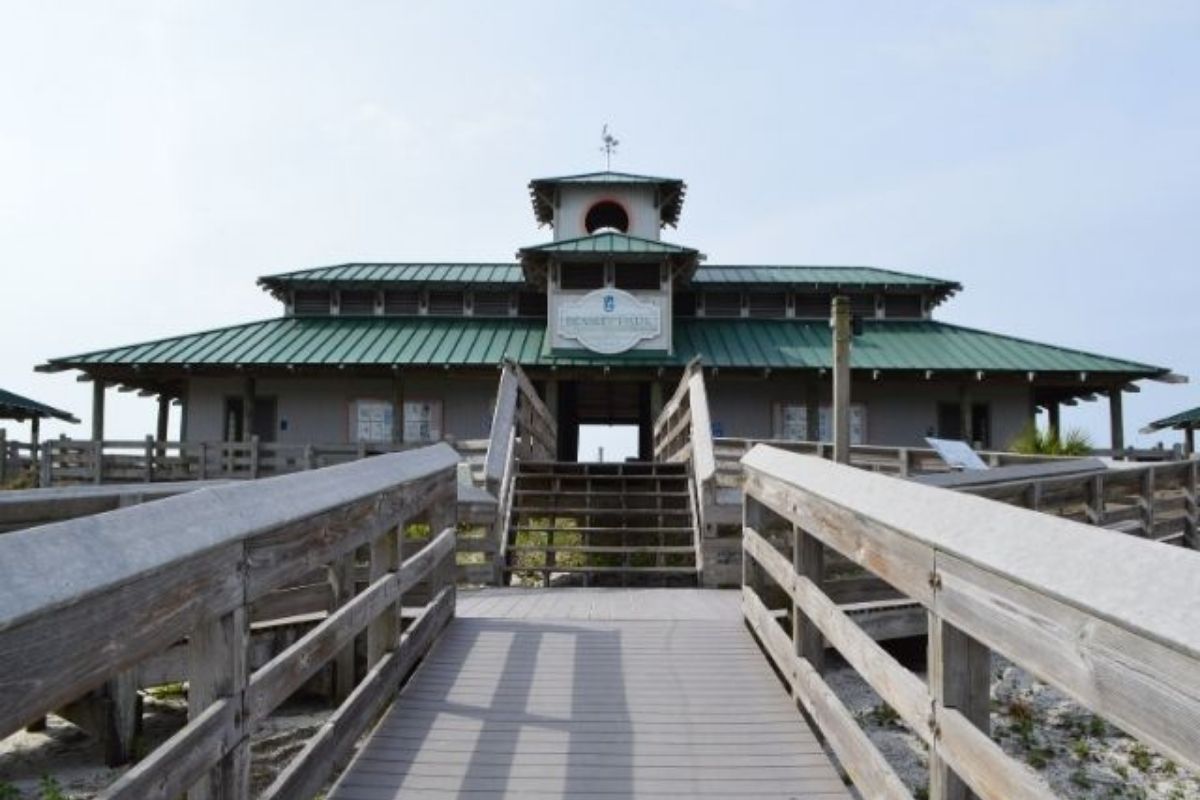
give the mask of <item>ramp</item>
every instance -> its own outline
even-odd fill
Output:
[[[329,795],[334,800],[448,797],[680,798],[684,797],[849,798],[840,777],[742,623],[736,591],[601,589],[495,589],[462,596],[459,617],[452,623]]]

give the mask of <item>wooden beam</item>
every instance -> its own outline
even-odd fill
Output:
[[[832,356],[834,368],[833,387],[833,424],[834,460],[839,463],[849,463],[850,453],[850,358],[852,337],[849,298],[845,296],[835,296],[832,301],[831,324],[833,331],[833,352]]]

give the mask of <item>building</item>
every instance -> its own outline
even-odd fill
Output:
[[[1167,369],[943,323],[934,314],[963,287],[953,281],[870,267],[708,264],[699,250],[661,238],[679,220],[687,187],[678,179],[604,172],[534,180],[529,184],[536,221],[553,232],[549,241],[520,248],[514,262],[346,264],[266,276],[258,284],[281,303],[277,318],[49,360],[40,370],[79,370],[95,382],[94,438],[102,440],[104,389],[116,385],[159,395],[159,437],[164,437],[170,400],[181,401],[183,438],[188,441],[243,440],[292,442],[419,441],[486,437],[496,388],[497,366],[507,356],[523,366],[559,420],[559,457],[574,458],[581,423],[639,425],[642,458],[650,457],[650,424],[689,360],[699,357],[706,371],[716,436],[829,440],[831,377],[830,305],[833,295],[847,295],[862,327],[853,344],[852,441],[901,446],[921,444],[926,435],[969,439],[981,447],[1003,448],[1045,407],[1056,425],[1060,404],[1106,396],[1112,407],[1114,447],[1122,446],[1121,394],[1136,379],[1170,379]]]

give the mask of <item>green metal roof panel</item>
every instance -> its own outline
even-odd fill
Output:
[[[866,266],[755,265],[707,265],[697,269],[692,279],[693,284],[702,287],[712,284],[733,285],[748,287],[759,285],[775,287],[781,284],[800,287],[809,286],[924,288],[928,287],[962,289],[958,283],[943,279]]]
[[[658,254],[684,254],[693,255],[697,253],[695,249],[656,240],[648,239],[615,232],[606,232],[570,239],[555,241],[539,245],[522,248],[521,253],[587,253]]]
[[[825,321],[725,319],[679,319],[674,326],[675,354],[631,353],[613,356],[585,353],[544,354],[545,321],[533,318],[365,317],[285,317],[52,360],[44,369],[52,370],[110,365],[147,367],[157,365],[225,366],[244,365],[328,365],[349,364],[457,366],[495,364],[505,356],[527,365],[624,365],[638,363],[676,367],[699,355],[705,365],[732,368],[831,368],[830,329]],[[867,321],[863,334],[854,340],[852,367],[888,371],[1082,372],[1145,378],[1166,373],[1163,368],[927,320],[923,321]]]
[[[51,417],[78,424],[78,419],[68,412],[52,407],[31,399],[6,390],[0,389],[0,418],[23,420],[35,417],[40,419]]]
[[[1174,428],[1182,428],[1189,425],[1196,427],[1200,427],[1200,407],[1196,407],[1152,422],[1146,426],[1146,430],[1160,430]]]
[[[511,263],[353,263],[307,269],[264,276],[257,283],[268,288],[286,287],[321,286],[329,284],[353,285],[358,284],[406,284],[410,285],[449,284],[465,286],[482,285],[518,285],[525,282],[519,264]]]

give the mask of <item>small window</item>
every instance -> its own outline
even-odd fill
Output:
[[[660,267],[656,264],[617,264],[615,268],[615,287],[627,290],[660,290]]]
[[[506,292],[473,292],[473,315],[478,316],[508,316],[510,304],[510,294]]]
[[[339,313],[343,315],[366,316],[373,315],[375,310],[375,293],[371,291],[340,291],[339,296]]]
[[[867,443],[867,410],[865,404],[850,404],[850,445],[860,445]],[[829,442],[833,440],[833,422],[832,407],[826,403],[819,408],[819,436],[821,441]]]
[[[331,314],[331,295],[329,291],[313,290],[299,290],[294,293],[294,311],[295,315],[312,316],[322,316]]]
[[[795,297],[795,314],[796,318],[830,320],[832,298],[830,294],[824,293],[797,293]]]
[[[351,403],[350,410],[351,440],[357,442],[390,442],[393,437],[393,423],[394,407],[391,402],[373,399],[359,399]]]
[[[776,405],[775,438],[792,441],[806,441],[808,437],[808,422],[807,405],[798,403],[780,403]]]
[[[440,441],[442,437],[442,401],[430,400],[408,400],[403,403],[403,442],[408,443],[415,443]]]
[[[540,317],[545,318],[547,315],[547,296],[543,293],[522,292],[518,296],[518,315],[526,317]]]
[[[615,230],[625,234],[629,228],[629,221],[628,214],[621,205],[612,201],[601,201],[592,206],[588,211],[585,220],[585,228],[590,235],[599,231],[608,230]]]
[[[429,315],[450,316],[463,316],[464,298],[463,292],[449,291],[430,291],[428,298],[428,311]]]
[[[709,317],[735,317],[741,315],[741,294],[737,292],[705,292],[704,297],[704,316]]]
[[[765,318],[781,318],[786,317],[786,294],[782,292],[770,293],[756,292],[748,294],[748,312],[750,317]]]
[[[922,295],[887,295],[884,302],[885,318],[904,319],[920,319],[923,314]]]
[[[384,313],[388,315],[418,315],[420,308],[420,293],[416,291],[386,291],[384,295]]]
[[[605,284],[605,270],[603,264],[566,264],[560,266],[560,288],[564,290],[589,290],[603,288]]]

